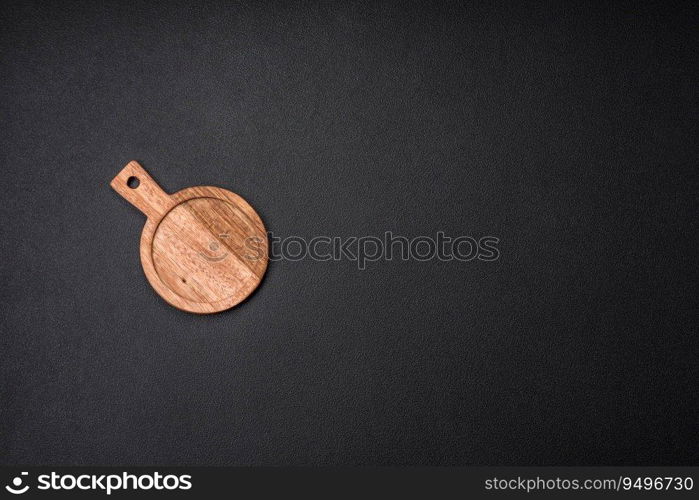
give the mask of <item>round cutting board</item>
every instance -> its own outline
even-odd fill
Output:
[[[140,239],[140,257],[146,277],[157,293],[171,305],[185,311],[203,314],[219,312],[235,306],[251,294],[261,281],[268,265],[268,241],[265,228],[259,216],[245,200],[236,194],[221,188],[206,186],[191,187],[170,195],[164,192],[138,162],[132,161],[111,182],[111,187],[148,217]]]

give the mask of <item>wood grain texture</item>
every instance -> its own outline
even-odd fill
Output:
[[[148,218],[141,235],[140,248],[141,261],[146,277],[158,294],[170,304],[184,311],[203,314],[219,312],[235,306],[251,294],[261,282],[268,264],[268,241],[265,228],[259,216],[243,198],[222,188],[205,186],[187,188],[171,195],[164,192],[137,162],[132,161],[112,180],[111,185],[116,191],[145,214]],[[128,182],[134,176],[138,181],[138,187],[130,187]]]

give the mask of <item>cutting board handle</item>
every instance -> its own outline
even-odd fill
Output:
[[[159,186],[138,162],[132,160],[124,167],[110,183],[111,187],[123,197],[142,212],[149,218],[158,218],[169,210],[173,203],[171,197],[166,193]]]

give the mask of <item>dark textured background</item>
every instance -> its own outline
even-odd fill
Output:
[[[697,193],[696,15],[682,4],[617,5],[564,2],[496,5],[341,3],[61,3],[3,2],[0,12],[1,209],[0,464],[699,464],[696,224]],[[277,262],[255,295],[240,307],[206,318],[176,311],[157,297],[145,280],[137,254],[144,217],[108,187],[109,180],[131,159],[138,159],[168,192],[203,183],[225,187],[245,196],[277,235],[435,234],[500,236],[501,259],[496,263],[382,262],[360,273],[353,262]]]

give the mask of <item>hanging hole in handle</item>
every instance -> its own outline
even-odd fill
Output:
[[[136,189],[139,186],[140,182],[138,178],[134,176],[132,176],[128,178],[126,183],[128,187],[132,189]]]

